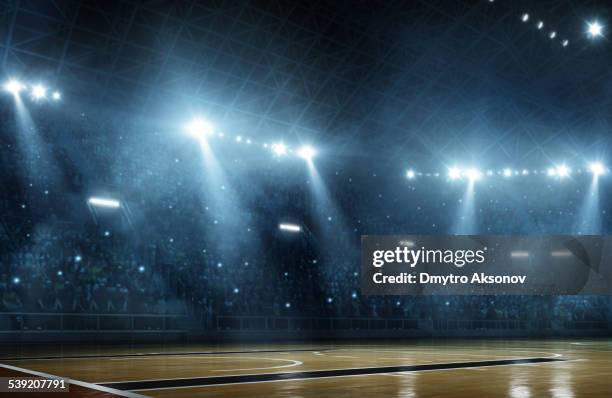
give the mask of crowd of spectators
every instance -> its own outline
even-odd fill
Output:
[[[360,294],[359,237],[363,234],[456,233],[464,192],[462,187],[435,180],[406,181],[401,173],[391,174],[363,169],[356,162],[340,165],[322,161],[319,180],[311,177],[303,163],[275,158],[261,150],[221,142],[216,149],[227,152],[213,167],[203,159],[198,145],[154,131],[133,133],[90,121],[86,115],[77,115],[66,130],[62,124],[37,125],[38,143],[19,139],[18,124],[4,123],[0,136],[1,173],[0,214],[0,312],[196,314],[209,322],[219,315],[236,315],[481,320],[587,321],[607,322],[611,314],[609,297],[501,296],[367,297]],[[587,185],[577,181],[572,188],[555,186],[549,181],[513,191],[487,182],[477,192],[470,232],[492,234],[588,233],[593,224],[585,226],[579,220]],[[99,192],[118,198],[123,205],[117,210],[97,209],[87,205],[87,197]],[[298,221],[304,230],[298,235],[283,234],[276,229],[279,221]],[[606,233],[611,221],[605,210],[596,209],[598,233]]]

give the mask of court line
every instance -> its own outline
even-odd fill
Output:
[[[182,356],[179,358],[200,359],[223,359],[246,360],[255,360],[259,361],[263,360],[276,361],[289,362],[289,364],[276,366],[260,367],[250,368],[210,370],[213,372],[246,371],[251,370],[278,369],[302,365],[303,361],[280,358],[272,358],[250,357],[243,357],[231,356],[227,357],[221,356]],[[151,359],[151,357],[137,357],[133,358],[115,358],[109,359],[112,361],[120,361],[143,360]]]
[[[223,376],[145,380],[112,382],[99,383],[103,385],[121,389],[139,391],[211,386],[216,385],[226,385],[293,380],[370,375],[389,373],[431,371],[487,367],[556,362],[564,362],[564,359],[554,358],[524,358],[519,359],[447,363],[374,367],[335,369],[278,373],[269,373]]]
[[[158,356],[172,356],[195,355],[216,355],[239,354],[279,353],[300,352],[312,352],[329,351],[329,348],[324,348],[322,349],[300,349],[278,350],[258,350],[236,351],[214,351],[192,352],[180,352],[158,353],[159,352],[147,353],[119,354],[95,355],[56,356],[34,357],[14,357],[0,358],[3,361],[49,360],[64,359],[86,359],[109,358],[132,358]]]
[[[42,372],[32,370],[4,364],[0,364],[0,367],[24,373],[45,378],[61,378],[66,380],[70,384],[78,385],[78,386],[90,389],[130,398],[148,398],[147,396],[129,391],[121,390],[106,386],[86,382],[65,377],[57,376]]]

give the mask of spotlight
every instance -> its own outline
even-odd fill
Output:
[[[603,36],[603,26],[596,21],[593,22],[589,23],[588,24],[588,31],[587,29],[588,34],[591,38],[595,38],[601,36]]]
[[[276,143],[272,145],[272,151],[273,151],[275,155],[280,156],[286,155],[287,151],[287,147],[282,143]]]
[[[547,171],[548,176],[552,176],[551,177],[556,175],[557,173],[557,171],[553,168],[549,168]]]
[[[556,37],[556,33],[555,31],[551,31],[549,35],[550,40],[551,39],[554,39]]]
[[[559,177],[563,178],[568,176],[570,172],[570,171],[566,165],[561,165],[557,167],[556,173]]]
[[[406,173],[406,177],[409,179],[413,179],[415,177],[415,173],[412,169],[408,169]]]
[[[521,17],[522,22],[526,22],[528,21],[530,17],[528,13],[524,13]]]
[[[53,91],[52,98],[53,100],[57,101],[61,99],[61,93],[59,91],[55,91],[54,93]]]
[[[524,176],[529,174],[529,171],[527,169],[523,169],[522,171],[522,175],[524,175]]]
[[[185,127],[188,133],[197,138],[203,139],[207,135],[212,134],[214,129],[212,125],[205,120],[200,118],[195,118]]]
[[[308,146],[302,146],[297,152],[298,156],[302,158],[307,161],[311,161],[312,159],[316,154],[316,152],[312,147]]]
[[[280,223],[279,225],[279,229],[285,231],[296,233],[301,231],[301,227],[299,225],[286,223]]]
[[[595,176],[598,176],[604,174],[606,170],[604,165],[602,163],[598,162],[594,162],[589,165],[589,169],[591,173]]]
[[[563,47],[567,47],[569,44],[569,40],[565,39],[564,41],[563,39],[562,45]]]
[[[32,95],[34,99],[38,100],[46,97],[46,88],[43,86],[39,84],[35,86],[33,86],[32,91]]]
[[[116,208],[120,207],[120,202],[116,200],[112,199],[101,198],[95,197],[91,197],[88,199],[88,203],[93,206],[107,207]]]
[[[544,27],[544,25],[543,21],[539,21],[536,26],[537,26],[537,29],[540,30]]]
[[[511,177],[512,175],[512,170],[508,168],[507,168],[503,170],[503,176],[506,177]]]
[[[461,170],[455,167],[453,167],[449,169],[448,175],[451,180],[453,180],[457,179],[461,177]]]
[[[5,91],[6,91],[12,94],[16,95],[25,88],[19,81],[15,80],[9,80],[9,81],[5,83],[3,87]]]
[[[475,168],[471,168],[466,171],[466,175],[470,181],[476,181],[480,179],[482,175],[482,174],[479,170]]]

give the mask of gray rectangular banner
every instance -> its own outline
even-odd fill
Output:
[[[567,295],[592,294],[607,295],[612,293],[612,236],[580,236],[562,235],[540,236],[464,235],[437,236],[433,235],[369,235],[362,236],[361,273],[361,284],[362,294],[369,295]]]

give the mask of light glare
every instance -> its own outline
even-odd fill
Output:
[[[469,180],[474,181],[479,180],[482,175],[483,174],[479,170],[475,168],[471,168],[466,171],[466,176],[467,176]]]
[[[556,171],[558,176],[562,178],[566,177],[568,176],[570,171],[566,165],[561,165],[559,166],[558,166]]]
[[[273,151],[275,155],[280,156],[286,155],[287,151],[287,147],[282,143],[276,143],[272,145],[272,151]]]
[[[194,118],[186,127],[187,132],[193,136],[199,138],[203,138],[207,135],[212,134],[214,130],[213,126],[205,120],[200,118]]]
[[[292,232],[296,233],[301,231],[301,227],[300,226],[296,224],[284,223],[280,223],[279,225],[279,229],[285,231]]]
[[[88,203],[93,206],[97,206],[106,207],[116,208],[120,207],[120,202],[116,200],[112,199],[93,197],[92,197],[88,199]]]
[[[599,162],[594,162],[589,165],[589,168],[592,174],[596,176],[597,176],[601,175],[605,173],[605,168],[603,164]]]
[[[19,81],[12,79],[14,80],[10,80],[4,84],[4,90],[10,93],[15,95],[17,94],[25,88]]]
[[[460,178],[461,174],[461,173],[460,169],[453,167],[449,169],[449,173],[448,174],[450,179],[453,180]]]
[[[300,157],[304,159],[304,160],[311,161],[314,156],[316,155],[316,151],[312,147],[308,146],[304,146],[299,149],[297,153]]]
[[[32,95],[34,98],[35,99],[41,99],[46,97],[46,88],[43,86],[39,84],[32,88]]]
[[[596,21],[595,21],[591,23],[588,23],[588,33],[591,38],[595,38],[601,36],[603,36],[603,26]]]

